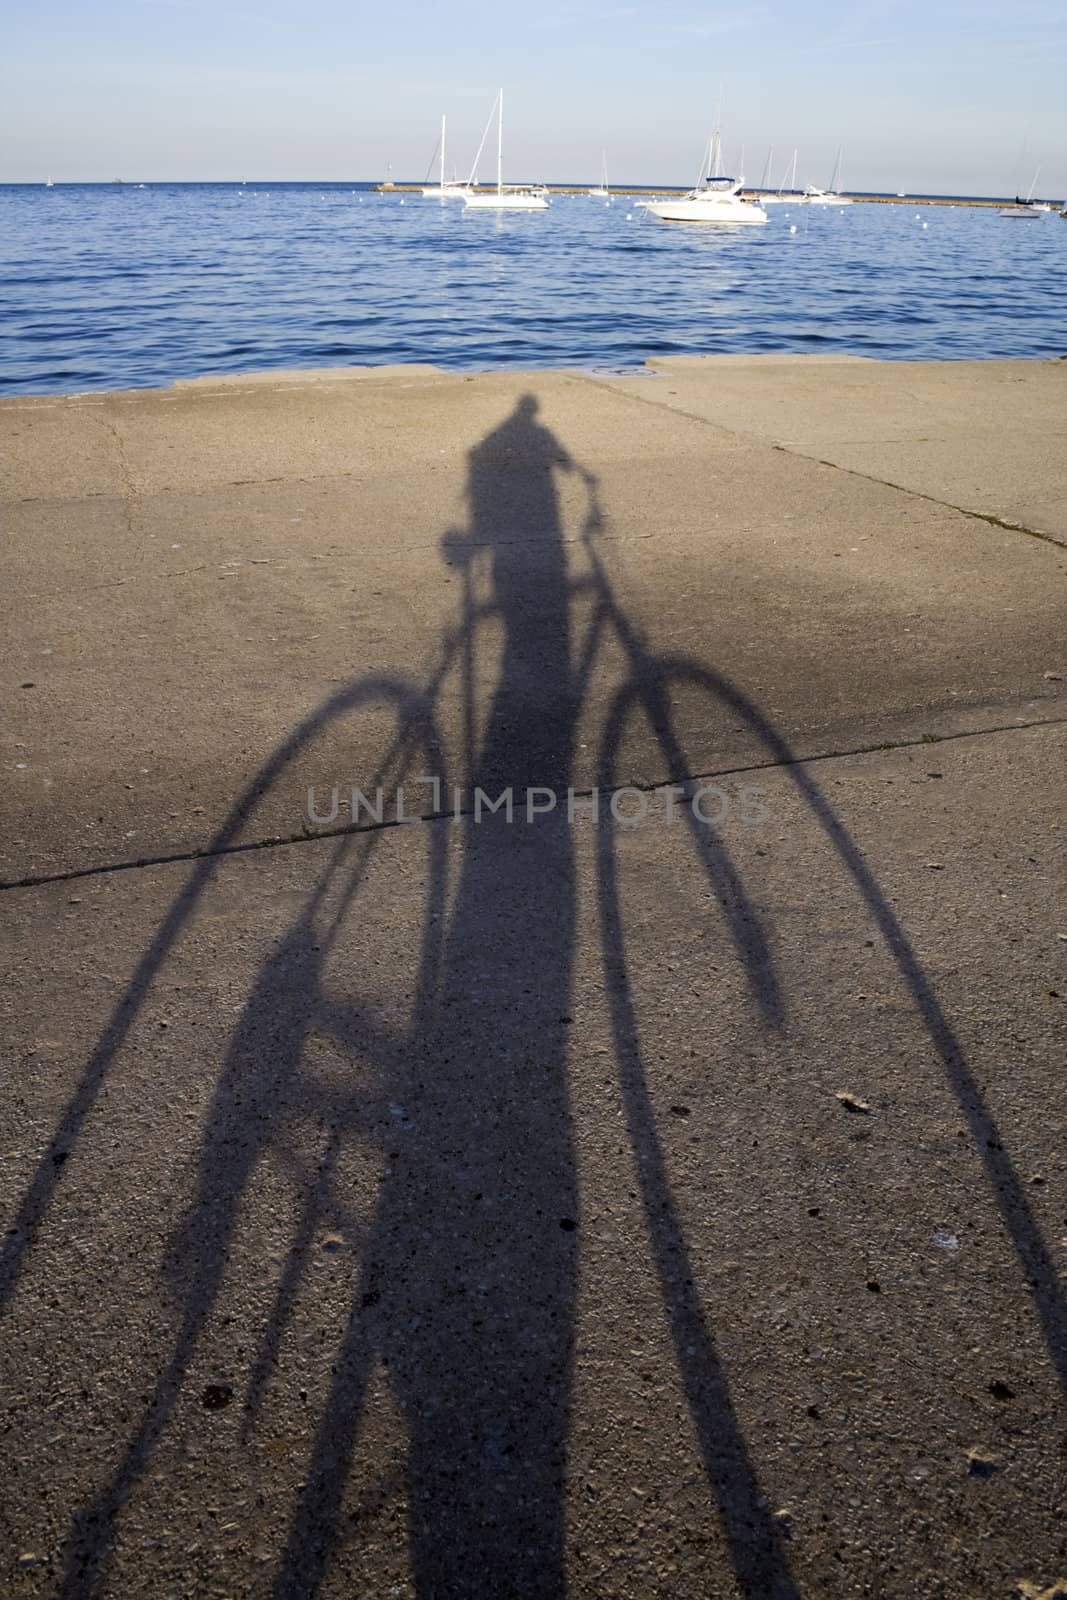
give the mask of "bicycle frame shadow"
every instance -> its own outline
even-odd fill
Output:
[[[277,1600],[316,1595],[336,1547],[372,1362],[384,1361],[407,1422],[411,1557],[417,1594],[560,1596],[566,1589],[563,1509],[580,1228],[565,1028],[544,1023],[566,1016],[575,962],[576,867],[571,829],[559,810],[510,830],[502,817],[468,830],[462,865],[450,883],[445,820],[426,823],[429,889],[407,1029],[390,1031],[330,997],[325,966],[351,916],[382,832],[338,832],[318,883],[258,974],[221,1069],[199,1161],[195,1199],[170,1238],[167,1274],[182,1308],[168,1360],[113,1476],[71,1528],[63,1594],[90,1596],[104,1583],[122,1511],[168,1423],[221,1286],[245,1191],[261,1158],[289,1121],[328,1110],[332,1130],[314,1181],[305,1181],[294,1245],[305,1244],[326,1218],[360,1244],[363,1265],[275,1583]],[[1021,1186],[961,1050],[897,918],[821,790],[768,719],[724,676],[690,658],[657,657],[620,604],[598,547],[602,526],[594,480],[569,458],[527,398],[469,453],[469,529],[444,538],[445,557],[464,572],[463,612],[422,688],[385,675],[356,679],[301,723],[249,784],[162,922],[90,1060],[24,1200],[0,1268],[3,1307],[62,1172],[52,1155],[71,1148],[170,953],[255,810],[323,731],[368,705],[392,704],[398,727],[375,780],[427,774],[449,784],[436,715],[446,677],[460,677],[463,775],[469,787],[569,787],[577,726],[604,638],[620,641],[631,673],[612,701],[596,777],[602,791],[616,787],[618,756],[630,717],[639,712],[655,735],[667,782],[694,777],[671,721],[672,694],[685,684],[741,720],[790,775],[889,948],[972,1131],[1009,1234],[1036,1288],[1045,1336],[1063,1382],[1067,1377],[1067,1325],[1061,1291]],[[779,1529],[767,1509],[694,1274],[654,1113],[627,961],[611,815],[604,816],[596,851],[602,954],[623,1097],[649,1237],[684,1390],[739,1587],[752,1600],[797,1595]],[[745,973],[755,1025],[779,1029],[787,1014],[769,938],[721,836],[699,828],[692,842]],[[389,1162],[373,1217],[353,1217],[332,1187],[343,1142],[373,1138],[382,1103],[411,1105],[416,1132],[401,1160]],[[303,1253],[292,1251],[248,1379],[245,1431],[255,1426],[301,1282]],[[319,1101],[301,1066],[312,1024],[374,1070],[373,1081]],[[589,570],[578,584],[570,576],[555,478],[577,470],[591,490],[582,544]],[[477,691],[473,643],[488,622],[502,640],[496,681],[485,705]],[[576,625],[578,596],[589,602],[584,636]]]

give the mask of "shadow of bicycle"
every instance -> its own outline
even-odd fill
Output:
[[[179,1312],[166,1362],[110,1480],[74,1518],[62,1593],[87,1597],[104,1589],[125,1506],[152,1463],[222,1293],[248,1191],[262,1162],[308,1122],[327,1130],[314,1168],[293,1163],[297,1222],[242,1396],[244,1438],[256,1429],[305,1278],[311,1240],[328,1225],[350,1244],[360,1264],[273,1581],[277,1600],[317,1595],[345,1532],[345,1502],[375,1369],[384,1372],[405,1428],[409,1544],[415,1591],[421,1596],[560,1596],[567,1591],[564,1510],[571,1423],[582,1205],[573,1125],[571,1012],[581,887],[573,827],[562,805],[527,822],[489,813],[478,823],[429,820],[418,829],[425,889],[410,987],[399,1022],[333,989],[330,960],[358,935],[358,908],[387,829],[347,830],[308,846],[326,857],[306,901],[259,970],[222,1063],[199,1154],[194,1196],[167,1245],[167,1274]],[[636,722],[655,745],[663,783],[695,776],[673,710],[683,690],[742,721],[783,765],[880,932],[968,1122],[1010,1235],[1033,1283],[1047,1341],[1063,1378],[1067,1368],[1063,1298],[1020,1184],[952,1031],[893,911],[823,794],[771,723],[725,677],[693,659],[657,655],[620,601],[607,563],[596,483],[561,447],[528,395],[469,453],[467,527],[442,539],[444,559],[463,576],[460,615],[422,684],[376,675],[356,679],[299,726],[256,775],[161,924],[57,1128],[53,1148],[70,1149],[174,944],[258,803],[291,773],[323,729],[370,706],[391,708],[395,732],[369,788],[436,778],[443,792],[512,789],[520,815],[528,789],[572,786],[579,723],[608,645],[626,666],[610,699],[594,775],[603,793],[619,785],[620,750]],[[647,1233],[682,1390],[739,1591],[755,1600],[797,1595],[780,1527],[771,1516],[731,1392],[675,1197],[654,1103],[630,969],[613,815],[604,808],[593,853],[603,975],[618,1075]],[[687,818],[691,865],[714,900],[743,978],[757,1036],[783,1028],[788,1008],[770,936],[722,835]],[[25,1198],[0,1283],[6,1298],[61,1173],[46,1156]],[[374,1146],[381,1176],[370,1212],[354,1207],[342,1176],[350,1146]],[[565,536],[558,484],[572,473],[585,485],[589,506],[579,540]],[[353,1063],[348,1080],[324,1079],[307,1065],[313,1035]],[[453,764],[438,720],[445,688],[458,699],[462,732]],[[404,1139],[382,1139],[391,1116],[403,1120]]]

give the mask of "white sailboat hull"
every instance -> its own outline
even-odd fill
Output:
[[[423,197],[443,199],[464,199],[469,192],[466,186],[458,184],[454,185],[446,184],[446,185],[424,186],[421,192]]]
[[[469,193],[464,197],[467,209],[488,210],[533,211],[546,211],[549,207],[548,201],[543,195],[536,193],[513,193],[492,191],[485,193]]]

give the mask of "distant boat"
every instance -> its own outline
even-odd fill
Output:
[[[606,151],[602,155],[602,166],[601,179],[599,187],[593,187],[588,190],[589,197],[610,198],[610,191],[608,181]]]
[[[680,198],[638,203],[651,214],[665,221],[695,222],[705,224],[765,224],[768,220],[767,214],[759,203],[741,198],[743,175],[735,179],[722,172],[720,135],[717,128],[705,149],[701,167],[701,176],[696,187]]]
[[[798,151],[794,149],[791,164],[776,194],[762,194],[759,202],[763,205],[796,202],[802,197],[796,191],[796,181],[798,157]]]
[[[1000,209],[998,216],[1006,218],[1039,218],[1052,208],[1046,204],[1032,202],[1032,197],[1040,172],[1040,166],[1035,173],[1026,197],[1022,199],[1017,195],[1013,204]]]
[[[805,186],[802,203],[824,206],[845,206],[853,203],[850,197],[839,194],[839,183],[841,159],[841,151],[839,147],[829,187],[826,191],[810,185]]]
[[[47,188],[55,187],[53,181],[50,177],[46,178],[44,186]]]
[[[385,192],[394,191],[397,187],[391,178],[391,164],[387,164],[387,176],[377,187],[377,192]]]
[[[460,182],[454,178],[446,182],[445,169],[446,117],[442,114],[439,142],[440,158],[440,182],[436,185],[427,185],[422,188],[422,196],[443,199],[464,197],[468,190],[468,185]],[[431,157],[430,168],[435,158]]]
[[[464,199],[467,209],[543,211],[548,209],[547,191],[543,185],[503,185],[503,88],[498,94],[478,152]],[[497,189],[479,193],[474,188],[477,166],[494,114],[498,117]]]

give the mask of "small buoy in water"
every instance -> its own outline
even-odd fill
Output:
[[[916,220],[921,220],[921,216],[919,212],[915,214]]]
[[[632,220],[632,213],[627,213],[626,216],[626,220]]]
[[[401,206],[405,205],[405,200],[402,198],[400,202]]]
[[[928,223],[925,221],[922,222],[922,227],[924,230],[928,228]]]
[[[796,234],[797,230],[796,224],[792,224],[789,230],[791,234]]]

